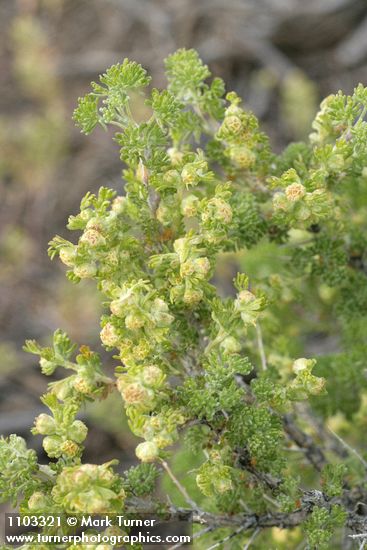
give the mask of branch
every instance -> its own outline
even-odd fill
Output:
[[[259,515],[254,513],[231,515],[222,515],[194,509],[190,509],[134,498],[126,502],[126,513],[141,513],[153,515],[159,514],[163,521],[181,521],[204,525],[213,530],[224,527],[231,527],[235,529],[236,534],[241,531],[258,530],[274,527],[283,528],[293,528],[303,523],[311,513],[315,505],[329,510],[336,504],[341,504],[347,511],[346,526],[356,533],[365,533],[367,529],[367,517],[356,512],[360,500],[366,500],[367,490],[360,489],[358,490],[347,490],[339,497],[330,498],[322,492],[317,490],[304,491],[299,508],[291,513],[276,513],[270,512]]]
[[[313,438],[301,430],[294,422],[291,415],[286,414],[282,416],[283,428],[291,440],[300,448],[305,449],[305,454],[311,464],[319,471],[328,463],[321,448],[314,442]]]

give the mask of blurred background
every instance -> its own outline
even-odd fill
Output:
[[[275,149],[280,151],[288,142],[306,138],[320,98],[341,88],[348,93],[360,82],[367,83],[367,0],[102,0],[0,0],[0,375],[0,434],[19,433],[42,455],[41,438],[33,438],[29,431],[34,418],[42,409],[38,396],[46,391],[48,379],[40,375],[36,360],[22,351],[24,340],[31,337],[47,344],[53,331],[59,327],[68,332],[74,340],[103,353],[99,340],[99,299],[93,285],[85,283],[75,286],[66,280],[63,267],[57,262],[52,263],[47,256],[47,243],[56,233],[68,238],[73,238],[65,228],[68,215],[77,212],[80,200],[87,191],[105,185],[121,189],[121,166],[117,149],[102,128],[87,138],[74,128],[71,116],[78,97],[87,91],[91,82],[110,65],[128,57],[142,63],[152,75],[154,87],[164,86],[163,58],[179,47],[196,48],[213,73],[224,78],[228,88],[236,90],[244,99],[246,106],[257,114]],[[120,402],[110,401],[86,411],[91,429],[85,460],[100,463],[117,456],[125,465],[133,462],[135,442],[128,432],[122,433],[123,420]],[[105,356],[106,365],[115,363],[110,357]],[[108,408],[108,415],[103,415],[103,407]]]

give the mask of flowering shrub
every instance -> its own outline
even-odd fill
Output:
[[[149,512],[172,518],[182,516],[182,508],[153,496],[160,471],[165,470],[181,494],[179,503],[193,512],[194,522],[209,527],[194,541],[197,548],[217,547],[229,539],[231,547],[294,548],[307,536],[309,548],[343,548],[343,537],[367,530],[359,502],[366,498],[365,477],[366,461],[328,427],[327,421],[363,422],[364,363],[367,327],[366,241],[367,181],[367,90],[360,84],[350,97],[340,93],[325,98],[314,122],[309,142],[292,144],[279,155],[274,154],[254,115],[242,107],[240,98],[233,92],[226,94],[220,77],[207,82],[211,74],[193,50],[179,50],[166,60],[167,90],[153,89],[145,99],[151,115],[141,122],[133,114],[130,98],[150,84],[150,78],[139,64],[127,60],[108,69],[85,97],[80,99],[73,118],[86,135],[98,126],[113,128],[124,166],[125,196],[105,187],[82,198],[80,213],[69,218],[68,228],[79,233],[75,243],[56,236],[49,245],[50,258],[57,256],[68,267],[67,276],[72,283],[94,278],[107,308],[101,319],[101,340],[106,349],[117,355],[116,379],[105,376],[99,355],[83,345],[78,351],[64,331],[56,331],[50,348],[29,340],[24,349],[39,356],[42,372],[48,376],[63,367],[71,374],[49,385],[49,393],[41,399],[51,413],[38,415],[32,433],[44,435],[43,446],[52,463],[40,467],[34,454],[17,435],[0,441],[0,485],[4,497],[19,503],[22,512],[45,509],[57,512]],[[141,439],[135,452],[141,464],[120,475],[113,472],[113,463],[98,465],[82,464],[83,445],[88,429],[76,416],[83,403],[106,398],[111,391],[120,393],[131,431]],[[237,273],[228,297],[218,287],[218,270],[230,253],[242,251],[243,262],[258,250],[267,275]],[[313,323],[337,339],[336,350],[315,359],[302,357],[302,344]],[[180,481],[167,463],[180,441],[192,456]]]

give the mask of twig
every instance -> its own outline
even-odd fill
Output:
[[[161,461],[161,462],[163,466],[170,478],[186,501],[194,510],[199,511],[199,509],[197,505],[191,498],[184,487],[181,484],[178,479],[174,475],[166,461],[162,460]]]
[[[363,459],[363,457],[353,448],[336,433],[334,432],[331,428],[327,427],[328,431],[347,449],[350,453],[354,454],[363,465],[367,470],[367,461]]]
[[[198,532],[193,534],[192,539],[193,540],[199,538],[205,534],[214,530],[214,528],[213,526],[209,526],[205,528]],[[168,550],[177,550],[177,549],[182,547],[185,543],[186,542],[181,542],[183,543],[178,543],[168,548]]]
[[[253,533],[248,541],[244,547],[243,550],[247,550],[251,547],[250,546],[257,536],[259,534],[260,530],[258,527]]]
[[[263,370],[267,370],[267,363],[266,358],[263,341],[261,328],[259,322],[257,322],[256,325],[257,341],[260,357]]]
[[[282,418],[285,431],[292,441],[296,443],[298,447],[305,449],[305,454],[311,464],[319,471],[326,465],[327,461],[321,448],[313,441],[312,437],[304,432],[294,423],[292,418],[289,414],[285,414]]]
[[[277,508],[280,508],[280,504],[272,498],[265,493],[263,493],[263,498],[269,502],[270,503]]]
[[[241,526],[233,532],[213,545],[208,548],[207,550],[213,550],[229,540],[230,540],[245,530],[245,526]]]
[[[314,427],[320,439],[324,442],[327,449],[344,459],[348,457],[348,451],[342,443],[335,437],[331,434],[319,418],[315,416],[314,412],[304,403],[299,403],[294,406],[299,416],[300,417],[304,417],[304,419]]]

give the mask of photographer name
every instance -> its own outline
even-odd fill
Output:
[[[144,519],[126,518],[122,515],[118,515],[111,517],[106,515],[102,517],[89,516],[85,516],[81,517],[80,522],[80,527],[108,527],[116,525],[120,527],[152,527],[156,523],[156,519]]]

